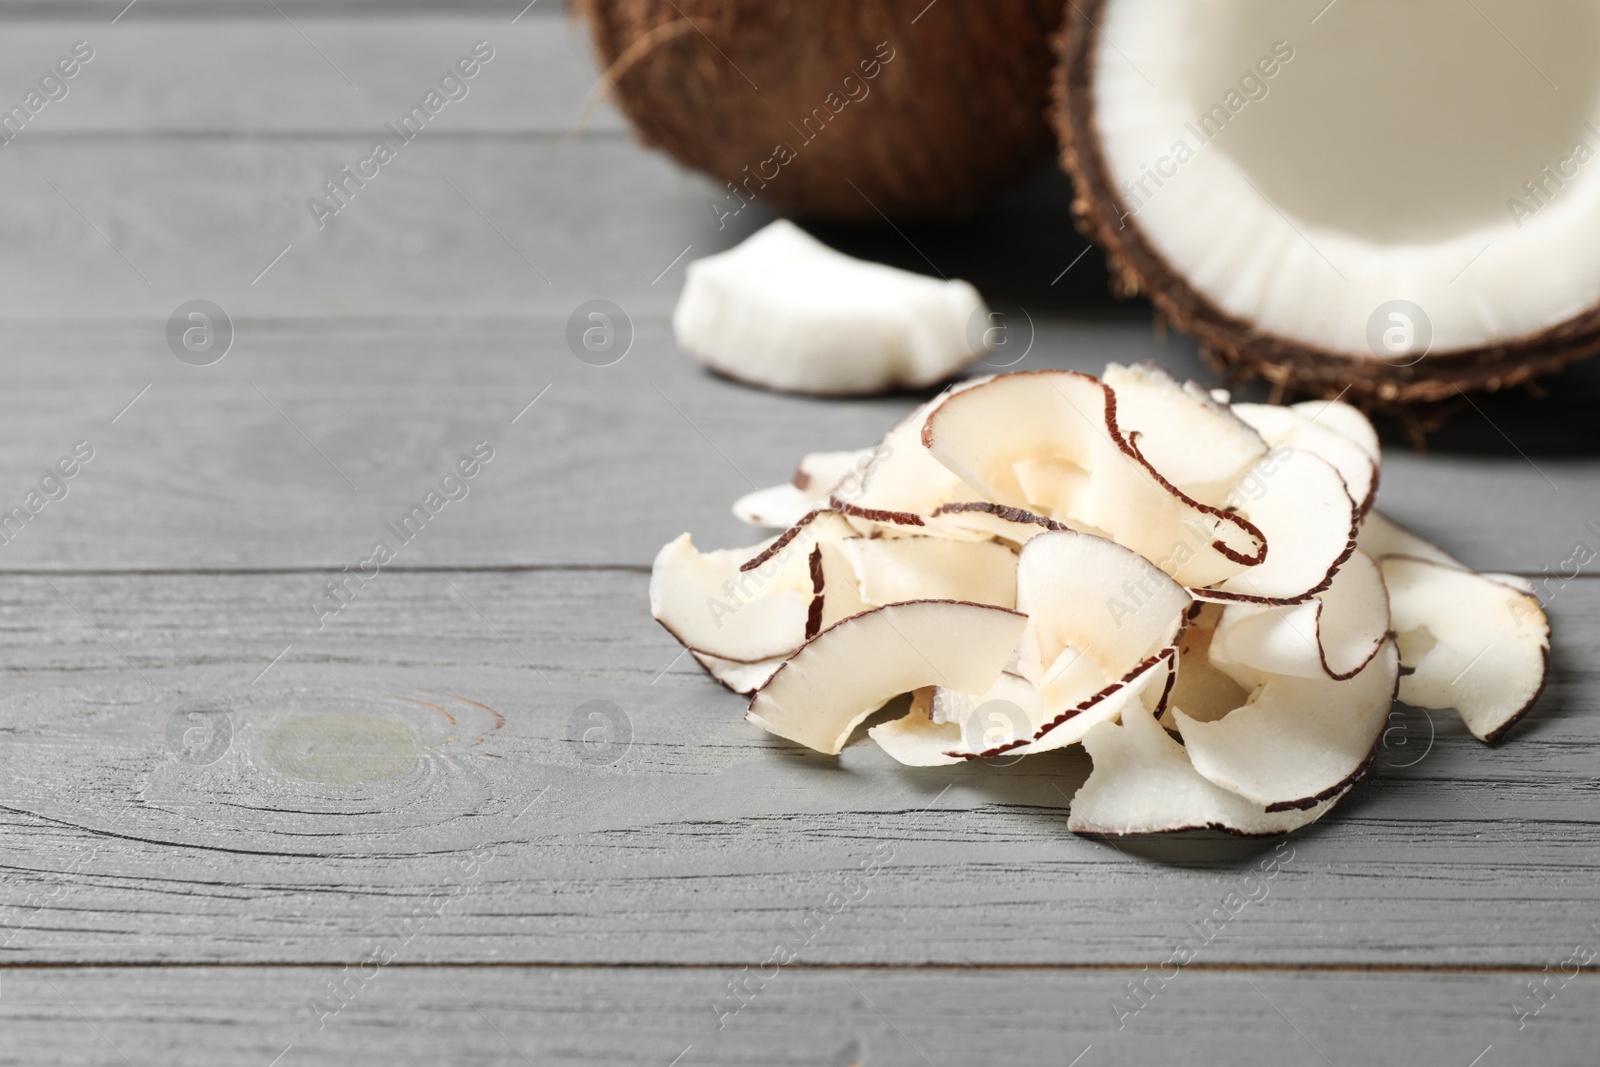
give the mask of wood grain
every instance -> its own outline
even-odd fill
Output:
[[[391,964],[362,981],[336,969],[64,970],[7,972],[0,1014],[6,1029],[5,1061],[53,1067],[121,1062],[174,1064],[322,1064],[636,1064],[642,1067],[750,1064],[922,1067],[981,1063],[1074,1064],[1237,1064],[1241,1067],[1409,1062],[1450,1065],[1524,1063],[1590,1065],[1594,1012],[1600,1008],[1600,980],[1591,975],[1567,983],[1521,1030],[1511,1003],[1527,995],[1525,975],[1218,973],[1186,968],[1161,988],[1142,971],[909,973],[878,970],[782,970],[719,1031],[713,1005],[739,973],[717,969],[638,972],[609,969],[411,969]],[[1131,981],[1146,981],[1156,993],[1119,1031],[1111,1005]],[[308,1005],[319,996],[330,1004],[329,982],[348,987],[348,1007],[321,1017]]]
[[[1600,934],[1600,821],[1594,819],[1600,584],[1586,576],[1545,585],[1556,629],[1553,681],[1536,711],[1497,749],[1481,747],[1447,714],[1399,713],[1375,773],[1331,818],[1280,845],[1199,835],[1151,842],[1084,840],[1064,831],[1068,799],[1090,767],[1082,753],[949,771],[901,769],[862,741],[830,760],[762,735],[647,616],[647,568],[658,546],[687,528],[707,547],[755,540],[726,510],[740,492],[786,478],[800,452],[867,445],[921,397],[825,403],[753,391],[701,373],[673,344],[668,322],[688,260],[729,246],[771,218],[759,203],[718,229],[710,184],[635,144],[605,104],[567,138],[596,78],[584,40],[552,4],[402,0],[141,0],[116,18],[122,2],[0,0],[0,64],[18,95],[74,40],[92,40],[97,58],[0,155],[0,512],[11,509],[78,440],[95,452],[68,488],[0,548],[0,1063],[850,1063],[1592,1063],[1596,978],[1551,979]],[[1515,396],[1465,402],[1426,456],[1406,451],[1393,424],[1380,505],[1478,567],[1542,575],[1600,540],[1600,364],[1562,374],[1547,401]],[[1109,305],[1103,264],[1072,231],[1066,179],[1046,172],[961,224],[817,232],[851,254],[974,282],[1032,345],[1020,366],[1087,369],[1148,358],[1215,385],[1190,343],[1158,333],[1141,304]],[[321,229],[306,204],[477,39],[496,46],[492,65]],[[313,603],[481,440],[495,457],[347,606],[320,619]],[[175,307],[199,297],[222,305],[236,329],[227,358],[201,369],[177,361],[164,333]],[[595,297],[622,305],[636,337],[615,366],[586,366],[567,347],[568,316]],[[1196,958],[1119,1028],[1115,1002],[1192,940]],[[794,936],[800,953],[719,1029],[729,990]],[[332,981],[355,995],[321,1030],[309,1005]],[[832,912],[829,898],[877,857],[866,891]]]
[[[582,25],[534,9],[513,23],[520,5],[480,5],[475,11],[449,12],[440,7],[402,18],[350,16],[307,19],[279,0],[285,18],[264,2],[240,6],[243,17],[199,22],[153,18],[152,0],[141,0],[115,25],[107,25],[116,8],[99,2],[104,22],[51,19],[8,24],[0,40],[0,67],[8,71],[5,104],[13,103],[76,42],[88,41],[95,55],[67,85],[67,96],[46,105],[0,158],[33,139],[92,135],[120,141],[149,136],[242,139],[290,134],[381,133],[384,122],[397,122],[475,42],[485,41],[493,48],[493,57],[467,84],[465,97],[449,102],[430,124],[432,134],[494,133],[509,136],[566,136],[584,116],[584,133],[617,135],[624,131],[622,117],[601,97],[588,117],[582,111],[597,78]]]
[[[387,521],[397,520],[476,440],[491,440],[497,453],[461,507],[408,549],[399,565],[648,565],[661,545],[687,529],[706,547],[752,544],[763,535],[731,518],[730,503],[752,487],[785,481],[803,452],[868,446],[915,404],[909,395],[831,404],[745,388],[705,374],[677,349],[664,322],[640,316],[632,351],[612,367],[587,366],[567,348],[564,317],[526,322],[315,325],[238,320],[235,350],[211,368],[187,367],[168,351],[162,324],[9,324],[0,329],[11,387],[0,393],[0,500],[9,511],[76,440],[88,440],[97,453],[63,500],[50,505],[0,551],[0,569],[343,566],[358,561]],[[1482,569],[1559,573],[1579,539],[1600,549],[1600,468],[1585,458],[1515,454],[1487,423],[1471,447],[1499,447],[1502,454],[1420,455],[1391,446],[1379,505]],[[1148,326],[1130,322],[1045,320],[1024,366],[1100,370],[1107,361],[1159,360],[1179,373],[1206,374],[1183,341],[1154,339]]]
[[[7,582],[0,779],[11,961],[338,962],[354,958],[374,930],[449,892],[474,848],[493,851],[458,901],[414,940],[414,962],[760,963],[773,938],[807,917],[860,865],[886,853],[866,896],[831,920],[806,957],[817,964],[1156,964],[1231,892],[1260,896],[1215,934],[1208,962],[1541,966],[1600,914],[1600,834],[1592,817],[1597,691],[1581,651],[1600,639],[1600,582],[1583,581],[1554,603],[1558,668],[1543,702],[1502,747],[1486,749],[1446,715],[1400,717],[1376,776],[1336,813],[1284,847],[1213,836],[1133,844],[1078,838],[1064,831],[1067,802],[1089,767],[1081,752],[1022,761],[1013,768],[903,769],[861,740],[835,761],[778,741],[741,722],[743,703],[701,675],[647,616],[643,573],[550,571],[381,574],[320,630],[310,605],[326,574],[21,576]],[[632,739],[613,764],[585,761],[588,701],[620,707]],[[206,725],[178,714],[205,701],[226,711],[227,745],[208,749]],[[1259,873],[1283,856],[1275,879]]]

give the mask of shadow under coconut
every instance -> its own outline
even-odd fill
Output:
[[[1037,318],[1060,314],[1149,318],[1148,304],[1115,300],[1110,294],[1105,257],[1076,231],[1071,218],[1072,184],[1065,174],[1051,164],[962,219],[862,226],[801,222],[818,238],[846,254],[919,273],[969,281],[996,310],[1016,304]]]
[[[1531,388],[1516,388],[1493,394],[1475,394],[1446,403],[1441,409],[1447,416],[1440,427],[1428,435],[1427,451],[1451,455],[1517,458],[1519,452],[1530,457],[1600,457],[1600,356],[1574,364],[1557,374],[1539,379]],[[1375,420],[1386,445],[1402,448],[1410,445],[1403,422],[1390,416]]]

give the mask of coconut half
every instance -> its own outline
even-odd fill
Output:
[[[1600,245],[1589,239],[1600,223],[1600,37],[1600,6],[1586,0],[1550,0],[1533,7],[1518,2],[1282,4],[1273,0],[1077,0],[1067,8],[1054,110],[1064,165],[1076,180],[1079,226],[1108,252],[1118,293],[1148,295],[1161,314],[1225,366],[1288,388],[1382,407],[1454,399],[1458,390],[1506,388],[1600,350]]]
[[[784,392],[834,396],[874,394],[897,388],[920,388],[939,383],[984,353],[984,330],[971,325],[987,323],[988,310],[975,288],[963,281],[945,281],[850,257],[832,249],[787,220],[777,220],[732,249],[691,262],[672,323],[679,345],[705,366],[735,380]]]
[[[979,19],[965,6],[915,0],[853,0],[847,3],[772,4],[769,0],[575,0],[574,7],[587,21],[604,73],[601,82],[632,121],[640,137],[715,180],[706,192],[710,215],[721,227],[753,202],[808,216],[867,222],[960,214],[976,206],[988,193],[1033,171],[1051,157],[1052,139],[1044,115],[1053,60],[1048,37],[1061,24],[1061,0],[988,0]]]

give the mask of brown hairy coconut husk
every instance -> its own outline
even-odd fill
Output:
[[[787,0],[573,0],[589,26],[611,93],[642,139],[727,186],[711,208],[721,221],[753,198],[784,212],[817,219],[848,221],[954,216],[967,212],[993,191],[1049,160],[1055,147],[1045,116],[1053,58],[1049,37],[1061,22],[1062,0],[988,0],[982,5],[922,0],[868,0],[798,3]]]
[[[1332,6],[1244,0],[1181,4],[1152,0],[1075,0],[1066,11],[1051,104],[1064,167],[1076,181],[1075,217],[1081,230],[1107,252],[1117,294],[1147,296],[1166,320],[1197,338],[1211,361],[1238,379],[1261,378],[1286,391],[1335,396],[1432,424],[1448,402],[1469,391],[1505,389],[1600,351],[1600,161],[1600,125],[1588,122],[1600,97],[1600,7],[1591,0],[1553,0],[1534,9],[1505,0],[1463,5],[1353,1]],[[1515,47],[1499,30],[1515,24]]]

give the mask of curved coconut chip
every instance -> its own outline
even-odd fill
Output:
[[[1208,588],[1192,590],[1198,599],[1280,605],[1304,602],[1329,587],[1336,572],[1355,549],[1361,516],[1336,468],[1310,452],[1282,446],[1264,458],[1240,484],[1238,511],[1265,535],[1268,547],[1267,557],[1261,564]]]
[[[809,607],[805,638],[809,640],[825,629],[871,606],[863,597],[853,560],[847,549],[861,538],[836,543],[819,543],[813,548],[809,561],[809,568],[812,581],[812,599]]]
[[[1330,587],[1316,599],[1298,605],[1275,607],[1240,604],[1227,605],[1221,614],[1210,655],[1250,665],[1266,673],[1306,677],[1325,675],[1337,681],[1354,677],[1378,652],[1391,629],[1388,598],[1380,568],[1364,553],[1356,551],[1337,572]]]
[[[1148,708],[1160,704],[1170,684],[1177,643],[1191,599],[1186,591],[1141,556],[1106,539],[1070,531],[1046,531],[1022,548],[1016,567],[1016,604],[1029,620],[1018,647],[1017,674],[1003,673],[988,689],[962,692],[948,685],[936,689],[929,723],[905,722],[890,732],[898,744],[885,748],[897,758],[988,758],[1008,752],[1024,756],[1076,744],[1095,723],[1115,719],[1130,702],[1145,701]],[[933,728],[956,725],[954,745],[949,731]]]
[[[777,657],[752,663],[741,663],[690,650],[690,654],[712,678],[734,693],[748,697],[767,682],[787,657]]]
[[[1290,409],[1299,413],[1313,422],[1331,429],[1357,444],[1365,452],[1375,465],[1382,466],[1382,452],[1379,437],[1370,419],[1356,407],[1338,400],[1313,399],[1290,405]]]
[[[651,567],[650,598],[652,614],[685,648],[721,659],[747,664],[787,655],[804,643],[814,590],[809,554],[818,541],[835,541],[858,535],[841,515],[817,511],[779,537],[754,548],[700,552],[686,533],[662,548]]]
[[[1176,731],[1172,708],[1183,707],[1190,717],[1203,722],[1215,721],[1248,701],[1252,689],[1244,687],[1213,660],[1212,649],[1216,630],[1226,609],[1223,605],[1197,602],[1180,641],[1175,683],[1160,725]]]
[[[740,563],[748,557],[749,550],[698,551],[687,532],[663,547],[653,563],[650,587],[651,614],[685,647],[734,662],[751,663],[788,654],[803,643],[811,595],[811,581],[805,551],[773,554],[767,576],[741,572]]]
[[[1208,781],[1192,767],[1186,749],[1161,728],[1148,711],[1128,711],[1119,724],[1102,723],[1082,740],[1094,763],[1093,772],[1072,798],[1067,827],[1073,832],[1087,834],[1157,834],[1203,829],[1218,830],[1241,836],[1268,836],[1286,833],[1317,820],[1341,799],[1338,795],[1308,809],[1270,811]]]
[[[1389,556],[1403,556],[1428,560],[1461,569],[1467,569],[1464,564],[1435,544],[1422,538],[1394,522],[1374,509],[1366,515],[1358,535],[1358,548],[1378,562]]]
[[[791,527],[811,511],[825,507],[832,489],[853,472],[863,468],[871,459],[873,449],[807,454],[800,461],[790,483],[756,490],[739,498],[731,509],[735,516],[750,525],[779,529]]]
[[[1178,642],[1192,598],[1185,589],[1140,555],[1104,538],[1068,531],[1052,531],[1031,539],[1020,552],[1017,568],[1017,609],[1030,618],[1021,648],[1020,672],[1039,689],[1045,709],[1054,718],[1083,710],[1083,703],[1113,684],[1128,680]]]
[[[1028,620],[1022,614],[1002,608],[951,601],[928,600],[897,604],[856,614],[817,635],[788,659],[753,697],[746,718],[772,733],[829,755],[840,752],[856,726],[894,696],[936,684],[974,693],[986,690],[1002,672]]]
[[[864,533],[897,536],[929,532],[927,518],[942,505],[952,501],[967,500],[979,495],[931,456],[921,443],[921,429],[928,412],[945,396],[952,395],[960,387],[953,387],[934,401],[921,406],[894,427],[875,447],[870,462],[848,474],[831,491],[830,506],[851,518]],[[963,536],[958,530],[952,536]]]
[[[1333,427],[1331,420],[1327,425],[1295,408],[1261,404],[1237,404],[1232,408],[1241,418],[1255,428],[1273,448],[1290,447],[1312,453],[1332,465],[1344,480],[1348,493],[1364,515],[1371,507],[1379,487],[1379,461],[1360,443]]]
[[[991,686],[980,696],[942,687],[930,689],[925,703],[914,702],[911,711],[904,717],[872,727],[867,733],[892,758],[905,765],[922,767],[952,765],[1014,747],[1017,737],[1027,738],[1042,715],[1038,693],[1030,683],[1015,674],[1002,672]]]
[[[1138,708],[1149,714],[1163,715],[1176,677],[1177,646],[1173,644],[1144,661],[1125,675],[1066,711],[1056,715],[1033,741],[1014,749],[1015,754],[1028,755],[1058,750],[1081,742],[1094,727],[1104,722],[1115,722],[1131,708]]]
[[[1429,709],[1455,708],[1473,735],[1490,744],[1500,739],[1530,708],[1544,688],[1548,668],[1550,627],[1537,598],[1519,588],[1436,561],[1392,556],[1380,562],[1390,595],[1401,662],[1411,672],[1400,679],[1399,698],[1406,703]]]
[[[1088,490],[1071,494],[1081,509],[1069,516],[1054,515],[1094,527],[1162,566],[1188,586],[1208,586],[1238,574],[1266,557],[1266,542],[1249,522],[1184,495],[1151,466],[1117,426],[1115,393],[1093,377],[1066,371],[1019,372],[987,380],[946,396],[929,413],[920,437],[932,456],[962,480],[996,503],[1038,512],[1042,509],[1023,489],[1016,465],[1043,458],[1063,460],[1074,469],[1088,472]]]
[[[1252,680],[1250,671],[1222,663],[1217,664],[1242,682],[1255,681],[1255,689],[1247,703],[1212,722],[1200,722],[1175,704],[1173,715],[1194,769],[1213,783],[1272,811],[1311,807],[1342,792],[1363,775],[1375,753],[1394,697],[1400,662],[1392,642],[1386,641],[1378,656],[1352,678],[1340,682],[1326,677],[1305,678],[1260,674]]]
[[[827,509],[819,509],[807,513],[777,537],[763,543],[760,550],[743,562],[738,570],[746,572],[764,569],[770,560],[776,557],[791,558],[791,548],[809,553],[809,548],[822,541],[836,542],[860,535],[841,513]]]
[[[1016,601],[1017,555],[1008,548],[990,541],[964,541],[935,537],[909,537],[889,539],[860,538],[840,543],[837,549],[850,563],[861,602],[878,606],[918,599],[949,599],[1013,608]]]
[[[1138,450],[1148,462],[1183,493],[1209,504],[1222,505],[1228,492],[1270,450],[1259,432],[1225,403],[1221,403],[1193,382],[1182,384],[1157,365],[1147,363],[1131,367],[1108,364],[1102,380],[1116,395],[1116,422],[1125,435],[1138,434]]]

